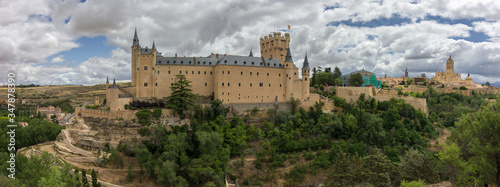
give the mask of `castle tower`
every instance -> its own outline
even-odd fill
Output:
[[[289,47],[290,37],[289,33],[285,33],[282,37],[280,32],[276,32],[272,34],[269,34],[269,36],[265,36],[264,38],[260,38],[260,48],[261,56],[267,58],[274,58],[279,59],[280,63],[284,63],[286,59],[285,55],[286,55],[287,52]]]
[[[132,86],[136,86],[137,84],[137,75],[139,68],[138,66],[139,62],[139,57],[141,49],[139,42],[139,40],[137,34],[137,30],[135,29],[134,37],[133,40],[133,44],[131,47],[131,63],[132,75],[131,80],[132,78]]]
[[[452,74],[450,75],[454,74],[454,62],[451,56],[451,54],[446,64],[446,73],[448,74]]]
[[[253,57],[252,48],[250,51],[249,57]]]
[[[293,98],[293,82],[292,78],[293,74],[293,67],[294,65],[291,54],[290,49],[288,48],[285,60],[284,59],[285,72],[286,76],[285,77],[285,100],[288,101],[292,96]]]
[[[109,106],[109,104],[108,104],[110,100],[109,97],[110,96],[109,91],[109,79],[107,76],[106,85],[106,106]]]
[[[309,76],[310,78],[310,70],[308,61],[307,57],[307,53],[306,53],[302,68],[302,92],[303,90],[302,97],[303,101],[304,99],[308,100],[309,99],[310,83]]]
[[[408,71],[406,67],[405,73],[405,77],[408,77]]]

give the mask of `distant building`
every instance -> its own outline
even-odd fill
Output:
[[[435,75],[432,79],[435,81],[444,82],[456,82],[457,84],[462,81],[461,77],[459,73],[454,73],[454,62],[451,56],[451,54],[449,58],[447,61],[446,66],[446,70],[445,72],[439,71],[437,71]]]
[[[61,108],[52,106],[47,106],[49,107],[45,107],[37,108],[37,114],[38,112],[44,114],[50,119],[51,116],[54,116],[60,113],[62,113],[62,112]]]
[[[353,74],[360,73],[362,76],[364,82],[362,86],[362,87],[373,86],[377,88],[381,88],[382,86],[382,82],[376,78],[375,74],[371,72],[364,70],[358,70],[360,71],[356,71],[346,74],[342,75],[340,78],[342,82],[343,86],[350,86],[349,83],[349,77]]]

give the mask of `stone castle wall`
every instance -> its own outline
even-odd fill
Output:
[[[80,107],[76,107],[75,110],[75,115],[82,117],[86,117],[101,118],[108,118],[108,120],[111,116],[110,115],[110,111],[95,110],[91,109],[87,109]]]

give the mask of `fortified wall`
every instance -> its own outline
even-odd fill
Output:
[[[345,99],[346,99],[347,102],[353,101],[354,102],[358,100],[360,94],[364,93],[366,97],[371,96],[369,97],[375,98],[376,101],[388,101],[392,98],[394,97],[399,99],[403,99],[406,103],[408,103],[413,106],[416,110],[420,110],[427,115],[428,115],[427,105],[426,100],[425,98],[416,98],[409,96],[387,95],[377,95],[374,87],[335,87],[336,91],[338,97]],[[397,94],[397,93],[398,92],[394,91],[393,92]]]

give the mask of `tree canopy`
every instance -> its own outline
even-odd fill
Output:
[[[186,75],[182,75],[178,74],[180,75],[176,75],[176,81],[171,87],[172,93],[170,97],[168,97],[167,102],[167,106],[172,109],[183,118],[185,117],[184,112],[186,110],[190,107],[193,106],[193,100],[197,97],[196,95],[192,93],[191,84],[190,86],[191,81],[187,80],[185,76]]]

